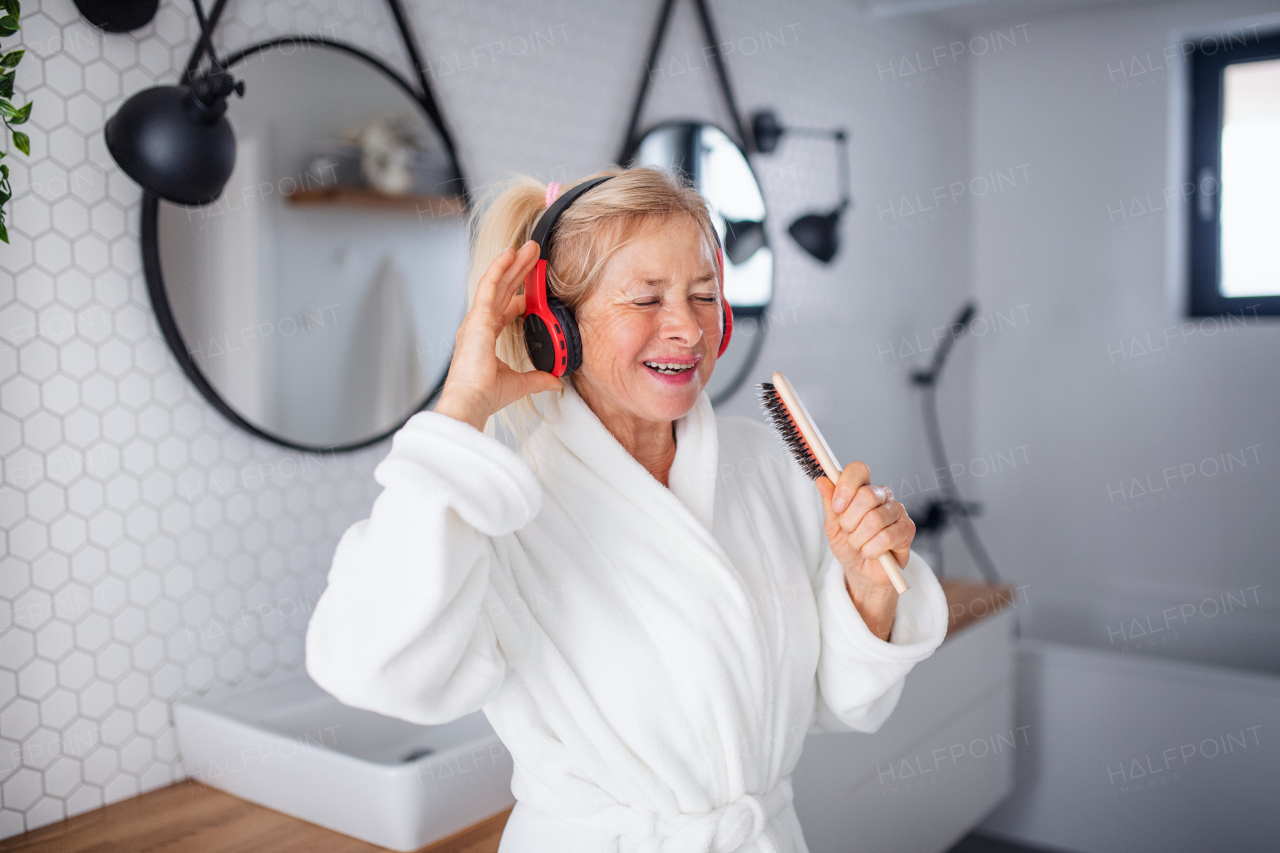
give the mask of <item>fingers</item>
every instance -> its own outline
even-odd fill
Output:
[[[901,568],[909,558],[909,550],[915,534],[915,523],[903,512],[901,517],[889,525],[881,529],[860,547],[864,559],[877,559],[883,552],[892,551],[896,561]]]
[[[857,529],[867,516],[885,505],[892,500],[892,491],[886,486],[881,486],[868,484],[862,486],[858,489],[849,505],[839,516],[840,526],[847,532],[852,532]]]
[[[841,473],[835,486],[834,495],[832,499],[832,509],[837,513],[843,512],[859,489],[870,482],[869,468],[863,463],[855,461],[848,464]]]
[[[561,379],[547,372],[534,369],[518,374],[521,386],[520,391],[520,396],[545,391],[563,391],[563,385]]]
[[[508,248],[498,255],[482,277],[478,285],[474,306],[499,322],[508,314],[507,310],[519,285],[537,262],[539,251],[538,245],[530,239],[518,251]]]
[[[847,536],[847,543],[851,548],[862,551],[864,558],[875,558],[885,551],[909,547],[915,531],[914,524],[907,514],[904,505],[893,499],[890,487],[867,484],[859,488],[847,509],[836,517],[829,509],[827,515],[827,524],[834,522]],[[885,535],[886,530],[893,531]]]

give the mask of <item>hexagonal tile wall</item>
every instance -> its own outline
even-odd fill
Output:
[[[9,246],[0,245],[0,453],[3,457],[0,515],[5,547],[0,566],[0,837],[7,837],[184,778],[170,716],[170,702],[211,688],[301,668],[305,624],[338,536],[366,513],[377,488],[370,473],[386,447],[330,457],[300,455],[247,436],[226,422],[187,382],[163,342],[146,294],[139,256],[139,190],[114,166],[103,145],[102,124],[133,91],[175,79],[198,34],[192,10],[166,2],[148,27],[131,34],[105,35],[83,22],[70,0],[25,3],[19,39],[27,52],[18,69],[16,89],[35,103],[29,128],[33,156],[5,158],[13,172]],[[404,72],[403,50],[380,2],[231,3],[218,43],[240,45],[288,32],[341,31],[342,38],[379,54]],[[240,476],[251,465],[255,479]]]

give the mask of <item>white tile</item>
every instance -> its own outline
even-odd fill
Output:
[[[6,838],[20,834],[25,831],[25,823],[22,813],[14,809],[5,808],[0,810],[0,838]]]
[[[44,770],[44,789],[46,793],[55,797],[66,797],[81,781],[81,765],[79,761],[64,756],[57,759]]]
[[[121,642],[112,642],[96,654],[96,673],[101,677],[114,682],[123,676],[129,669],[131,657],[128,646]]]
[[[64,54],[58,54],[45,61],[44,66],[45,79],[46,83],[61,95],[68,97],[74,94],[81,88],[83,81],[82,67]]]
[[[50,526],[51,546],[65,553],[74,554],[87,542],[87,526],[83,519],[70,515],[64,515]]]
[[[36,700],[42,699],[56,687],[56,671],[53,663],[38,658],[31,661],[18,671],[18,686],[19,694],[29,699]]]
[[[61,821],[65,818],[65,808],[62,801],[52,796],[43,796],[26,810],[26,820],[28,829],[31,830]]]
[[[30,560],[38,556],[48,545],[48,538],[47,527],[28,518],[24,520],[11,529],[8,536],[10,552],[18,557]]]
[[[14,672],[34,656],[34,636],[31,631],[23,627],[16,627],[23,624],[23,620],[20,615],[15,612],[15,626],[9,627],[0,635],[0,667]]]
[[[83,761],[83,773],[86,781],[96,785],[104,784],[115,774],[119,766],[119,754],[113,747],[102,745],[92,750]]]
[[[56,375],[44,382],[42,389],[42,400],[44,407],[53,413],[60,415],[70,415],[79,404],[79,385],[69,377],[64,375]]]
[[[119,801],[137,795],[140,791],[140,785],[136,776],[126,772],[120,772],[104,786],[104,798],[107,804]]]
[[[66,658],[59,662],[59,683],[63,686],[77,690],[88,682],[94,673],[94,663],[93,658],[83,651],[76,650],[68,654]]]
[[[104,679],[95,679],[81,691],[78,698],[80,712],[87,717],[97,720],[102,719],[112,707],[115,700],[114,687],[110,682]]]
[[[43,482],[27,493],[27,510],[30,516],[38,521],[47,522],[53,520],[66,509],[66,499],[64,490],[48,482]]]
[[[48,272],[56,274],[69,267],[71,263],[71,243],[67,238],[55,233],[46,233],[35,239],[33,246],[36,260]]]
[[[32,414],[40,406],[40,393],[39,386],[30,379],[24,376],[15,376],[4,381],[0,388],[0,403],[6,412],[17,417],[24,418]]]
[[[42,724],[56,730],[61,730],[76,717],[78,710],[77,694],[67,689],[60,687],[40,702],[40,715]]]
[[[68,818],[69,817],[99,808],[104,804],[102,792],[100,788],[94,785],[82,784],[65,800]]]
[[[46,551],[32,562],[32,584],[50,592],[58,590],[70,576],[70,564],[65,554]],[[73,517],[63,516],[49,528],[54,540],[50,545],[56,548],[59,544],[53,531],[65,521],[76,522]],[[54,599],[55,613],[58,613],[58,600]]]
[[[149,679],[141,672],[135,670],[128,673],[116,686],[116,700],[123,708],[138,709],[147,698],[149,687]]]
[[[74,645],[72,626],[59,619],[51,619],[36,630],[36,654],[50,661],[61,661]],[[75,684],[67,684],[73,688]]]
[[[38,704],[28,699],[19,697],[14,699],[0,711],[0,737],[10,740],[22,742],[39,726]],[[11,803],[6,796],[6,804]]]

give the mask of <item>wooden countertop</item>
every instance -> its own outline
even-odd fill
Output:
[[[23,851],[30,853],[257,853],[377,853],[385,849],[258,805],[189,779],[0,841],[0,853]],[[944,578],[941,582],[949,604],[948,638],[983,616],[1014,606],[1014,589]],[[507,810],[422,849],[419,853],[495,853],[511,809]]]

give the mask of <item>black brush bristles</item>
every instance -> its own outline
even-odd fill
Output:
[[[784,401],[773,383],[765,382],[758,385],[762,409],[804,472],[810,479],[815,480],[825,473],[797,426]]]

